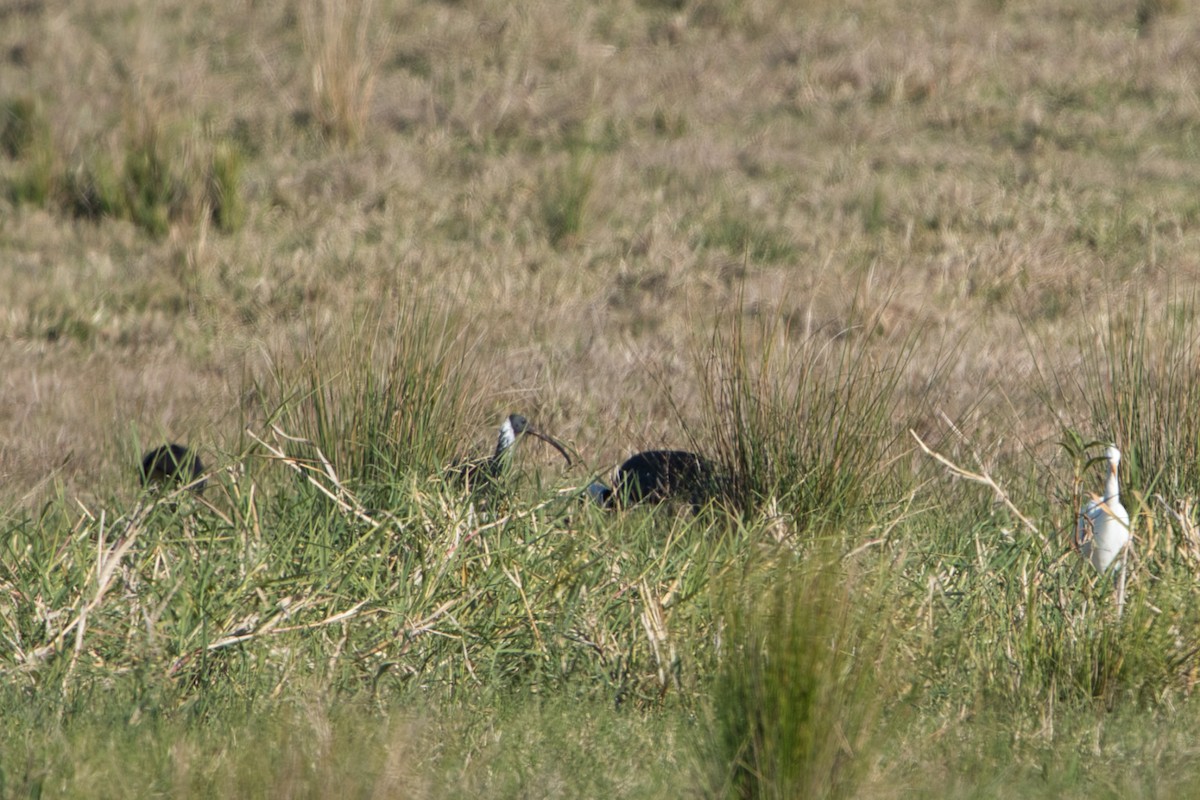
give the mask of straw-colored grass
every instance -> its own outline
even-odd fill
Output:
[[[1194,795],[1198,608],[1196,328],[1199,19],[1175,2],[784,3],[771,0],[548,2],[191,4],[103,0],[57,8],[33,1],[0,9],[0,688],[0,793],[301,795],[678,796],[683,793],[1045,796]],[[696,448],[722,466],[730,492],[708,508],[605,512],[581,502],[582,487],[635,451],[652,447]],[[1123,601],[1070,550],[1080,502],[1101,484],[1082,443],[1114,441],[1123,449],[1122,492],[1134,522]],[[530,440],[494,491],[467,495],[443,475],[454,458],[488,453],[500,418],[522,412],[579,456],[568,469]],[[168,439],[196,445],[213,469],[206,494],[143,495],[134,469],[141,451]]]

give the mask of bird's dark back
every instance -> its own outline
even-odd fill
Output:
[[[204,472],[204,466],[198,454],[192,449],[178,444],[172,443],[151,449],[144,454],[141,464],[141,476],[143,484],[189,484],[199,479]],[[202,492],[207,482],[201,481],[192,488],[197,492]]]
[[[686,499],[695,506],[699,506],[714,493],[716,472],[711,462],[696,453],[677,450],[654,450],[638,453],[626,460],[617,470],[614,492],[621,502],[634,503],[646,501],[659,501],[671,498]]]
[[[503,461],[500,456],[495,455],[490,457],[461,461],[451,466],[447,473],[452,482],[461,485],[469,490],[495,486],[503,476]]]

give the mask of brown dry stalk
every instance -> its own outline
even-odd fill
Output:
[[[973,472],[956,464],[944,456],[931,449],[920,437],[916,432],[910,429],[910,433],[924,453],[942,464],[955,476],[987,486],[992,489],[997,496],[1031,532],[1045,543],[1049,543],[1033,522],[1016,507],[1002,487],[993,479],[988,471],[984,468],[977,454],[975,458],[980,467],[981,472]]]
[[[661,691],[665,693],[669,686],[668,678],[676,658],[674,646],[670,639],[663,610],[663,603],[652,591],[648,581],[644,579],[639,582],[639,591],[643,604],[643,609],[640,619],[655,660]]]
[[[125,526],[125,534],[110,547],[105,546],[104,536],[105,528],[104,524],[105,512],[101,511],[99,539],[97,545],[97,560],[94,572],[95,580],[95,593],[91,600],[84,604],[77,615],[46,644],[32,651],[26,658],[27,666],[43,661],[60,649],[67,635],[73,631],[76,633],[74,655],[64,680],[70,675],[83,645],[83,637],[88,616],[103,600],[111,584],[117,568],[137,538],[141,519],[148,508],[139,506],[130,516]]]
[[[332,465],[324,454],[309,440],[288,435],[273,425],[272,430],[278,438],[288,441],[307,445],[313,447],[322,465],[321,471],[288,455],[279,448],[271,445],[250,430],[245,430],[248,436],[267,450],[274,459],[282,462],[294,470],[341,508],[345,512],[353,515],[360,520],[375,527],[379,527],[383,524],[368,514],[353,494],[342,485]],[[322,474],[334,486],[333,491],[313,475]]]
[[[282,609],[255,630],[240,632],[253,625],[255,615],[245,620],[235,628],[238,632],[223,636],[203,647],[194,649],[175,660],[167,671],[168,677],[173,676],[183,667],[203,651],[214,651],[270,635],[277,635],[297,631],[308,630],[343,623],[360,615],[368,601],[362,601],[347,609],[335,613],[319,621],[289,626],[279,626],[281,622],[314,603],[314,599],[310,598]]]

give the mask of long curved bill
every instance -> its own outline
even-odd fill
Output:
[[[549,444],[559,451],[564,458],[568,467],[572,465],[572,460],[565,447],[553,438],[536,430],[531,427],[527,427],[525,433],[532,435]]]

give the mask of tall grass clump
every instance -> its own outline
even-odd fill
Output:
[[[578,155],[572,154],[569,163],[547,179],[541,199],[541,214],[549,242],[557,248],[573,242],[583,230],[587,205],[593,186],[593,166]]]
[[[212,222],[224,233],[230,233],[240,228],[245,219],[246,213],[245,203],[240,191],[240,184],[243,165],[243,159],[240,147],[232,141],[225,140],[217,143],[213,148],[206,177],[205,203],[208,207]]]
[[[0,107],[0,151],[5,157],[22,163],[22,169],[9,179],[6,194],[14,204],[46,205],[56,192],[58,187],[57,158],[49,124],[40,105],[34,98],[22,96],[7,99]]]
[[[57,194],[59,190],[59,173],[55,154],[52,149],[38,147],[23,160],[23,170],[8,181],[7,194],[10,200],[17,205],[26,204],[45,208]]]
[[[301,20],[304,50],[308,58],[311,73],[310,96],[314,118],[326,135],[344,144],[354,144],[360,140],[366,129],[384,48],[373,38],[380,34],[381,21],[375,2],[351,3],[344,0],[320,0],[303,6]]]
[[[892,355],[876,356],[864,336],[851,332],[832,337],[819,333],[803,334],[793,341],[780,323],[769,323],[757,331],[750,331],[741,318],[715,330],[701,366],[707,387],[704,409],[718,458],[730,475],[729,492],[735,505],[748,513],[772,500],[803,529],[843,525],[878,503],[896,499],[902,491],[902,473],[893,467],[897,444],[903,432],[901,378],[913,344],[904,345]]]
[[[746,583],[726,614],[721,659],[711,692],[711,731],[703,759],[708,764],[707,795],[724,798],[832,798],[853,796],[868,764],[887,689],[882,678],[890,637],[886,614],[861,599],[876,591],[855,592],[855,579],[835,565],[811,562],[803,567],[784,563],[767,569]]]
[[[1168,303],[1156,313],[1145,303],[1110,310],[1107,326],[1087,333],[1091,346],[1085,347],[1080,382],[1066,391],[1078,398],[1090,418],[1096,436],[1110,435],[1123,453],[1122,466],[1129,482],[1147,497],[1156,492],[1171,500],[1195,499],[1200,493],[1200,394],[1200,328],[1196,321],[1196,298],[1184,298]]]
[[[10,159],[22,158],[36,147],[45,145],[50,130],[37,101],[31,97],[23,96],[8,99],[0,104],[0,151]]]
[[[332,342],[317,342],[297,368],[298,382],[277,374],[275,399],[267,401],[280,428],[309,445],[308,456],[319,454],[328,459],[342,480],[356,489],[387,492],[412,474],[436,475],[453,454],[448,448],[461,439],[464,421],[469,415],[470,381],[474,374],[470,351],[452,317],[411,304],[392,321],[377,313],[354,322],[352,330],[340,332]]]
[[[136,132],[127,139],[122,172],[122,183],[125,194],[125,205],[129,218],[136,224],[154,236],[166,235],[171,221],[180,217],[188,191],[176,157],[165,134],[157,120],[147,118]]]
[[[127,207],[121,177],[113,166],[112,161],[99,152],[93,152],[75,163],[66,175],[60,202],[64,211],[76,218],[94,220],[109,217],[121,217]]]

